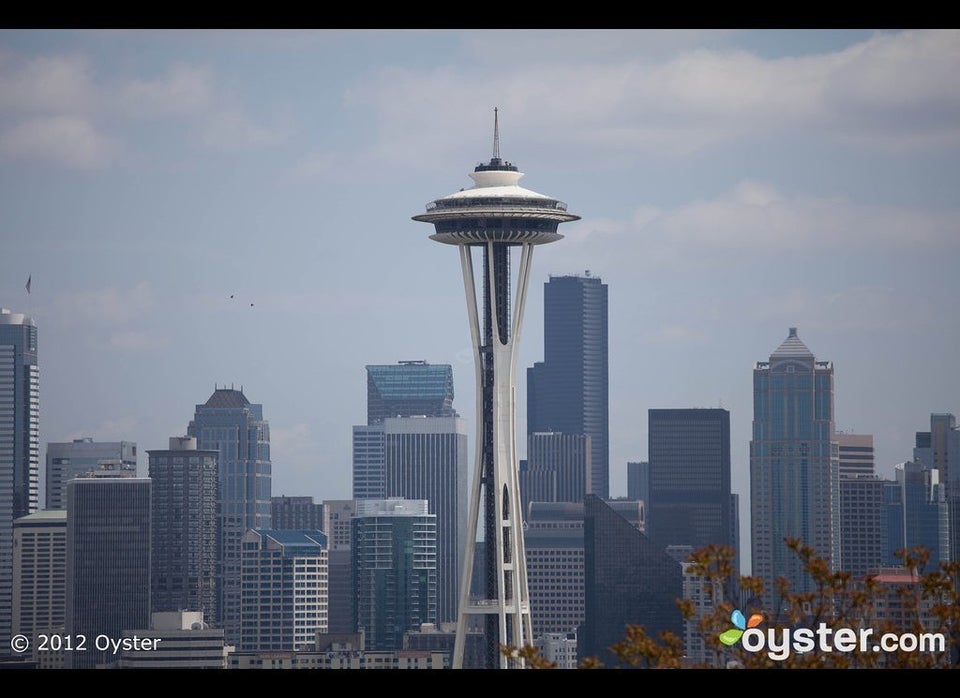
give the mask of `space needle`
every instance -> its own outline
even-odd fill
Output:
[[[515,393],[519,339],[534,246],[559,240],[558,225],[581,217],[567,212],[566,203],[518,186],[522,174],[515,165],[500,158],[498,111],[494,109],[493,158],[486,164],[479,164],[470,175],[475,185],[429,203],[425,212],[411,218],[435,225],[431,240],[459,247],[477,381],[477,446],[461,581],[453,662],[453,668],[462,668],[466,630],[481,625],[484,632],[484,667],[494,669],[512,666],[500,646],[522,647],[533,644],[518,474]],[[474,249],[481,259],[482,310],[478,310],[477,282],[474,264]],[[514,296],[511,310],[511,258],[519,258]],[[474,560],[478,526],[483,531],[483,560]],[[471,588],[476,566],[482,588]]]

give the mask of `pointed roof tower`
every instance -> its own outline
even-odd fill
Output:
[[[789,328],[788,336],[774,352],[771,356],[771,360],[775,358],[813,358],[813,354],[803,342],[798,338],[796,326]]]

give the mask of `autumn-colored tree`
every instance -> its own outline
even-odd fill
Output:
[[[774,614],[757,606],[766,592],[762,579],[736,574],[734,549],[711,544],[692,553],[688,572],[703,580],[707,612],[697,619],[698,609],[690,599],[676,600],[686,622],[694,622],[713,658],[708,662],[694,663],[684,656],[683,639],[668,631],[652,638],[642,626],[628,625],[624,639],[609,648],[618,661],[616,668],[846,668],[960,668],[960,562],[940,563],[936,569],[927,570],[930,554],[920,547],[899,551],[903,574],[892,582],[877,574],[858,578],[846,571],[831,571],[829,563],[797,538],[785,540],[789,550],[798,555],[813,583],[811,591],[792,591],[786,578],[776,579]],[[855,645],[842,651],[826,651],[819,645],[802,652],[794,645],[782,645],[800,627],[819,637],[855,639]],[[920,647],[885,650],[876,643],[886,634],[943,639],[943,646],[922,652]],[[771,632],[780,643],[778,651],[750,651],[742,646],[743,630],[758,628],[768,637]],[[556,668],[556,664],[544,660],[534,647],[517,648],[503,647],[502,651],[526,668]],[[595,657],[580,662],[580,669],[607,668]],[[758,600],[741,609],[738,600],[743,598]]]

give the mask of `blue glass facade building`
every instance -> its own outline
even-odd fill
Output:
[[[544,286],[544,360],[527,369],[527,433],[554,432],[589,435],[591,440],[591,472],[588,479],[588,491],[604,499],[609,499],[609,408],[608,385],[608,286],[588,272],[581,276],[551,276]]]
[[[788,580],[792,592],[812,591],[812,582],[799,557],[786,546],[785,539],[797,539],[810,546],[836,569],[840,561],[840,502],[839,447],[834,437],[834,371],[832,362],[818,361],[798,336],[796,328],[790,328],[788,336],[766,361],[757,363],[753,372],[754,413],[750,449],[752,550],[753,575],[763,580],[765,587],[764,605],[771,614],[777,611],[779,600],[774,598],[775,579],[782,576]]]
[[[195,416],[188,426],[187,435],[197,439],[197,449],[218,451],[219,483],[219,502],[221,522],[221,617],[215,620],[224,630],[228,644],[238,644],[240,616],[240,548],[242,535],[249,529],[269,529],[271,525],[271,470],[269,424],[263,417],[262,405],[250,403],[241,390],[217,388],[205,404],[196,406]]]
[[[424,361],[402,361],[392,365],[367,365],[367,425],[381,423],[385,418],[411,416],[450,417],[458,416],[453,407],[454,390],[452,366],[448,364],[431,365]]]

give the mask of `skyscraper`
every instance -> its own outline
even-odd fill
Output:
[[[382,365],[367,365],[367,424],[353,426],[353,498],[358,499],[382,499],[388,496],[385,487],[383,424],[384,418],[413,417],[458,417],[452,403],[454,395],[452,366],[448,364],[430,364],[421,360]]]
[[[779,605],[775,595],[774,580],[781,575],[788,579],[791,592],[811,591],[812,583],[799,557],[788,549],[784,539],[792,538],[810,546],[836,569],[840,561],[839,448],[834,436],[834,368],[830,361],[818,361],[798,336],[796,328],[790,328],[788,336],[766,361],[756,363],[753,373],[754,414],[750,450],[752,553],[753,576],[763,579],[765,587],[764,605],[769,613],[776,613]]]
[[[37,510],[39,499],[39,374],[37,348],[37,329],[33,320],[27,316],[0,307],[0,661],[10,657],[13,562],[13,528],[15,520]]]
[[[327,537],[319,530],[256,530],[250,529],[242,537],[241,561],[243,580],[241,595],[241,625],[239,648],[243,651],[293,651],[309,649],[315,644],[317,633],[327,633]]]
[[[544,286],[544,360],[527,369],[527,433],[552,431],[570,434],[588,434],[591,438],[591,474],[588,491],[604,499],[609,499],[609,409],[608,384],[608,286],[588,271],[581,276],[551,276]]]
[[[148,450],[149,476],[152,482],[152,557],[151,592],[152,612],[199,611],[207,618],[218,618],[220,589],[218,573],[218,553],[220,542],[220,523],[217,511],[218,491],[218,449],[199,450],[195,437],[171,437],[168,442],[168,450]]]
[[[282,495],[271,497],[271,528],[281,530],[323,530],[324,520],[323,504],[314,502],[313,496],[290,496]]]
[[[528,437],[526,464],[521,464],[520,475],[520,485],[523,511],[526,517],[529,502],[582,502],[587,491],[590,474],[591,440],[589,435],[581,434],[546,433],[531,433]]]
[[[351,554],[352,538],[352,519],[356,512],[357,500],[324,500],[323,505],[324,522],[320,529],[326,533],[328,540],[328,632],[332,634],[345,634],[357,632],[354,623],[352,607],[354,596]]]
[[[647,502],[649,498],[650,466],[649,461],[636,461],[627,463],[627,498],[631,500]]]
[[[187,435],[197,439],[197,449],[218,451],[220,523],[220,561],[221,583],[220,617],[210,620],[224,629],[228,644],[237,644],[239,640],[240,606],[240,549],[242,536],[248,529],[268,529],[271,525],[271,472],[269,424],[263,417],[262,405],[250,403],[241,389],[216,388],[205,404],[197,404],[194,419],[188,424]]]
[[[944,491],[948,512],[949,559],[960,560],[960,431],[957,427],[955,415],[948,413],[931,413],[930,418],[930,431],[916,433],[914,460],[938,471],[940,484]]]
[[[37,638],[38,634],[61,634],[65,631],[66,561],[66,510],[38,511],[17,520],[14,525],[13,596],[13,635],[21,634],[29,638]],[[63,654],[38,651],[35,640],[30,647],[32,653],[31,660],[37,663],[38,668],[63,668]],[[50,660],[55,658],[60,661],[52,666]]]
[[[612,506],[595,495],[586,495],[584,507],[584,568],[585,622],[578,637],[580,658],[597,657],[607,666],[615,662],[609,648],[624,638],[627,625],[642,625],[649,636],[655,638],[662,632],[669,631],[680,637],[683,633],[682,615],[676,603],[683,593],[681,563],[673,558]]]
[[[456,417],[399,417],[384,419],[385,477],[386,497],[428,501],[429,513],[436,515],[438,588],[437,622],[455,622],[463,551],[467,530],[466,511],[468,455],[466,425],[463,419]]]
[[[357,512],[352,521],[352,552],[354,584],[354,616],[356,628],[364,632],[366,648],[370,650],[393,651],[403,649],[404,632],[420,629],[422,623],[436,623],[438,566],[437,551],[437,516],[428,512],[428,502],[422,499],[406,499],[397,497],[380,500],[362,500],[357,502]]]
[[[661,546],[686,545],[696,549],[713,544],[733,547],[731,519],[730,413],[725,409],[691,408],[687,409],[649,409],[648,417],[649,493],[647,503],[647,529],[649,537]]]
[[[93,470],[129,471],[135,476],[137,468],[137,446],[135,442],[128,441],[112,442],[97,442],[88,436],[68,442],[48,442],[46,453],[45,506],[47,510],[66,509],[66,482]]]
[[[488,668],[507,668],[507,661],[498,648],[502,645],[528,645],[532,640],[517,470],[515,395],[517,351],[534,246],[560,240],[557,230],[561,222],[578,220],[561,201],[518,186],[522,174],[516,166],[500,158],[499,128],[495,109],[493,157],[487,164],[479,164],[471,175],[475,185],[429,203],[426,212],[412,218],[435,226],[431,239],[459,248],[472,339],[477,386],[477,452],[464,556],[453,667],[462,668],[465,634],[473,616],[483,620]],[[478,526],[489,545],[484,546],[483,589],[471,590]],[[473,253],[475,249],[482,253],[482,302],[479,311]],[[519,249],[519,269],[512,298],[511,259]]]
[[[66,633],[74,638],[85,636],[86,650],[66,652],[66,669],[88,669],[120,659],[95,641],[99,635],[119,639],[125,629],[149,627],[151,608],[151,480],[147,478],[123,477],[84,477],[68,481],[67,487],[67,556]]]
[[[874,445],[873,436],[868,434],[857,434],[845,432],[836,432],[835,437],[839,450],[839,467],[840,477],[856,477],[860,475],[871,476],[875,475],[874,462]]]

